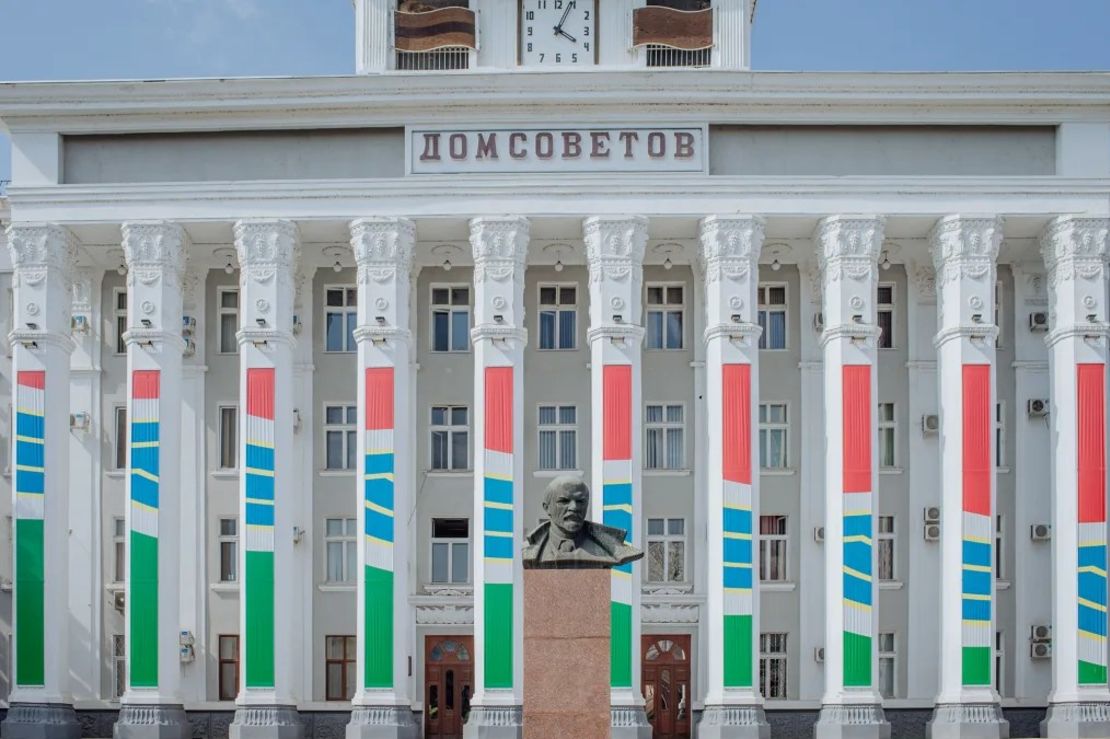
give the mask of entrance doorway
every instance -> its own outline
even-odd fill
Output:
[[[653,739],[673,739],[690,737],[690,635],[643,635],[642,682],[647,716],[653,728]]]
[[[427,636],[425,640],[425,691],[424,695],[425,739],[462,739],[463,725],[469,713],[473,679],[473,638],[469,636]]]

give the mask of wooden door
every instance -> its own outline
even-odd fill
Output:
[[[669,739],[690,736],[690,712],[691,706],[690,683],[690,635],[643,635],[642,682],[646,711],[653,730],[653,739]]]
[[[425,739],[462,739],[463,726],[468,715],[473,688],[473,639],[469,636],[427,636],[425,642],[425,680],[424,699]]]

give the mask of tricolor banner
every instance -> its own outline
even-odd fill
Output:
[[[842,374],[843,516],[843,680],[846,687],[870,687],[872,683],[872,660],[873,634],[872,619],[873,597],[873,551],[872,428],[871,365],[844,365]]]
[[[44,465],[45,423],[45,371],[19,371],[17,375],[15,447],[15,587],[14,594],[16,660],[15,679],[17,686],[33,687],[44,685],[44,600],[45,594],[44,547],[45,477]]]
[[[604,365],[602,395],[603,417],[602,524],[626,530],[626,541],[631,544],[633,527],[632,449],[631,440],[632,408],[632,366],[627,364]],[[611,687],[632,687],[632,563],[627,563],[611,569]]]
[[[991,504],[991,477],[993,469],[991,446],[993,419],[991,400],[991,366],[987,364],[964,364],[962,370],[962,684],[969,687],[991,685],[993,641],[992,612],[993,574],[993,520]]]
[[[725,364],[722,368],[722,431],[723,467],[722,523],[724,643],[723,670],[725,687],[752,688],[753,646],[753,563],[751,369],[750,364]]]
[[[130,429],[130,536],[128,598],[130,616],[128,681],[132,687],[154,688],[158,686],[158,591],[160,467],[160,370],[134,370],[131,384]]]
[[[1107,686],[1107,558],[1105,407],[1105,365],[1101,363],[1077,364],[1077,437],[1078,505],[1077,604],[1078,610],[1077,675],[1079,684]]]
[[[245,623],[247,632],[245,642],[245,683],[248,688],[274,688],[274,553],[275,455],[274,442],[275,374],[273,368],[248,368],[246,381],[247,409],[244,438],[245,514]]]
[[[394,367],[378,367],[365,370],[365,431],[363,500],[364,510],[363,544],[365,557],[364,578],[364,687],[368,689],[387,689],[393,687],[394,544],[395,538]]]
[[[485,617],[484,689],[504,689],[513,687],[513,569],[514,547],[513,418],[513,367],[486,367],[484,373],[484,392],[485,406],[483,505],[484,539],[482,543],[485,575],[483,586]]]

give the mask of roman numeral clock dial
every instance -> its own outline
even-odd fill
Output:
[[[593,65],[596,58],[596,0],[520,0],[520,24],[519,57],[522,66],[555,66],[559,67]]]

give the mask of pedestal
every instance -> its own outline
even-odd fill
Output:
[[[524,658],[523,739],[561,739],[565,737],[588,737],[602,739],[610,736],[610,571],[606,569],[529,569],[524,572]]]

